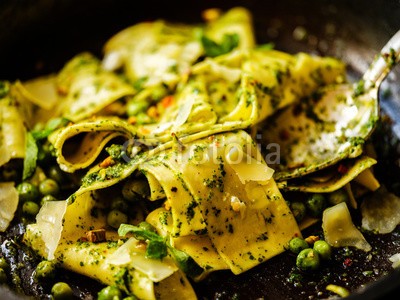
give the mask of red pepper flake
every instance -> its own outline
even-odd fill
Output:
[[[161,101],[162,106],[165,108],[169,107],[173,102],[174,101],[174,97],[171,95],[164,97]]]
[[[344,267],[350,267],[351,266],[353,262],[352,259],[348,258],[346,258],[343,263]]]
[[[279,138],[283,141],[285,141],[289,139],[290,135],[289,131],[285,129],[282,129],[279,133]]]
[[[114,164],[115,164],[115,163],[111,156],[109,156],[103,160],[99,165],[101,168],[106,168]]]
[[[345,174],[350,170],[344,165],[340,164],[338,167],[338,172],[341,174]]]
[[[339,164],[338,168],[338,172],[341,174],[346,174],[348,172],[348,168],[342,164]]]
[[[129,124],[133,125],[137,123],[137,119],[136,116],[130,116],[127,121]]]

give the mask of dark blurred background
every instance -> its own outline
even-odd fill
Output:
[[[300,1],[296,0],[266,1],[258,0],[238,1],[212,1],[208,0],[196,1],[166,1],[148,0],[139,2],[131,0],[88,0],[84,1],[68,0],[1,0],[0,5],[0,79],[26,79],[38,73],[43,74],[59,70],[67,59],[81,51],[90,51],[100,56],[103,43],[116,32],[139,21],[161,18],[193,23],[201,21],[201,11],[212,6],[226,9],[233,6],[242,5],[252,10],[259,40],[263,42],[273,41],[278,49],[290,51],[308,50],[309,45],[288,43],[294,28],[299,24],[311,29],[318,36],[324,33],[325,24],[333,23],[337,25],[335,35],[372,45],[381,45],[394,30],[400,27],[400,8],[399,1],[391,0],[352,0],[314,0]],[[267,32],[268,26],[276,29],[280,35],[274,36],[274,32]]]

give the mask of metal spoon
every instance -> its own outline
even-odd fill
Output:
[[[370,136],[379,118],[379,110],[378,91],[382,82],[400,59],[400,30],[390,39],[372,63],[359,82],[351,84],[338,84],[325,87],[312,97],[286,108],[267,124],[263,136],[264,142],[278,144],[280,148],[280,162],[272,166],[276,171],[274,176],[275,180],[285,180],[302,176],[332,165],[343,159],[356,157],[361,154],[365,140]]]

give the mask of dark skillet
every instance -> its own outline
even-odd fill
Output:
[[[293,53],[305,51],[323,55],[333,55],[342,59],[348,64],[351,77],[357,79],[383,45],[400,27],[400,2],[396,0],[342,1],[313,0],[247,1],[142,1],[74,1],[70,0],[8,1],[0,2],[0,79],[27,79],[33,76],[58,71],[67,60],[80,51],[91,51],[100,57],[102,44],[114,33],[139,21],[161,18],[185,22],[201,22],[200,11],[210,7],[227,8],[238,5],[247,6],[253,13],[258,43],[273,42],[276,49]],[[400,251],[400,230],[396,229],[395,233],[377,236],[365,233],[374,249],[372,257],[353,249],[346,251],[342,249],[335,251],[333,260],[320,271],[312,274],[301,274],[301,281],[294,266],[295,256],[285,253],[239,276],[235,276],[227,272],[214,273],[204,281],[194,285],[200,299],[306,299],[325,298],[333,295],[325,290],[326,283],[333,283],[347,287],[352,292],[351,299],[367,299],[394,298],[400,291],[400,272],[393,271],[388,257]],[[376,170],[378,178],[391,191],[400,196],[400,158],[398,138],[400,134],[400,68],[397,68],[384,83],[381,90],[381,100],[382,114],[390,117],[391,122],[384,122],[375,132],[373,137],[379,156]],[[13,272],[21,277],[21,288],[23,292],[38,298],[48,299],[50,281],[41,285],[29,282],[30,274],[39,259],[14,243],[15,253],[4,251],[4,241],[17,240],[24,228],[16,223],[8,234],[0,236],[1,251],[14,263]],[[88,299],[95,296],[101,285],[88,279],[66,272],[58,272],[56,280],[65,280],[71,283],[77,296]],[[308,37],[304,40],[293,39],[293,31],[298,25],[307,29]],[[0,287],[0,299],[18,299],[23,298],[4,287]],[[319,224],[313,228],[308,229],[306,234],[321,234]],[[359,215],[353,211],[355,223],[359,226]],[[10,283],[12,291],[16,289],[15,283]]]

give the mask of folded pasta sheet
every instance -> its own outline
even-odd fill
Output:
[[[192,143],[185,144],[183,149],[174,149],[158,154],[138,167],[146,176],[150,174],[158,180],[166,195],[166,206],[171,212],[170,223],[164,222],[167,231],[174,237],[183,237],[204,234],[210,238],[212,245],[224,261],[234,273],[240,273],[269,258],[283,251],[286,244],[293,236],[300,235],[296,222],[287,206],[272,177],[272,173],[265,163],[249,135],[242,131],[238,132],[211,136]],[[177,239],[178,243],[185,243],[190,248],[190,239]],[[194,244],[203,242],[192,236]],[[160,212],[161,216],[166,213]]]

